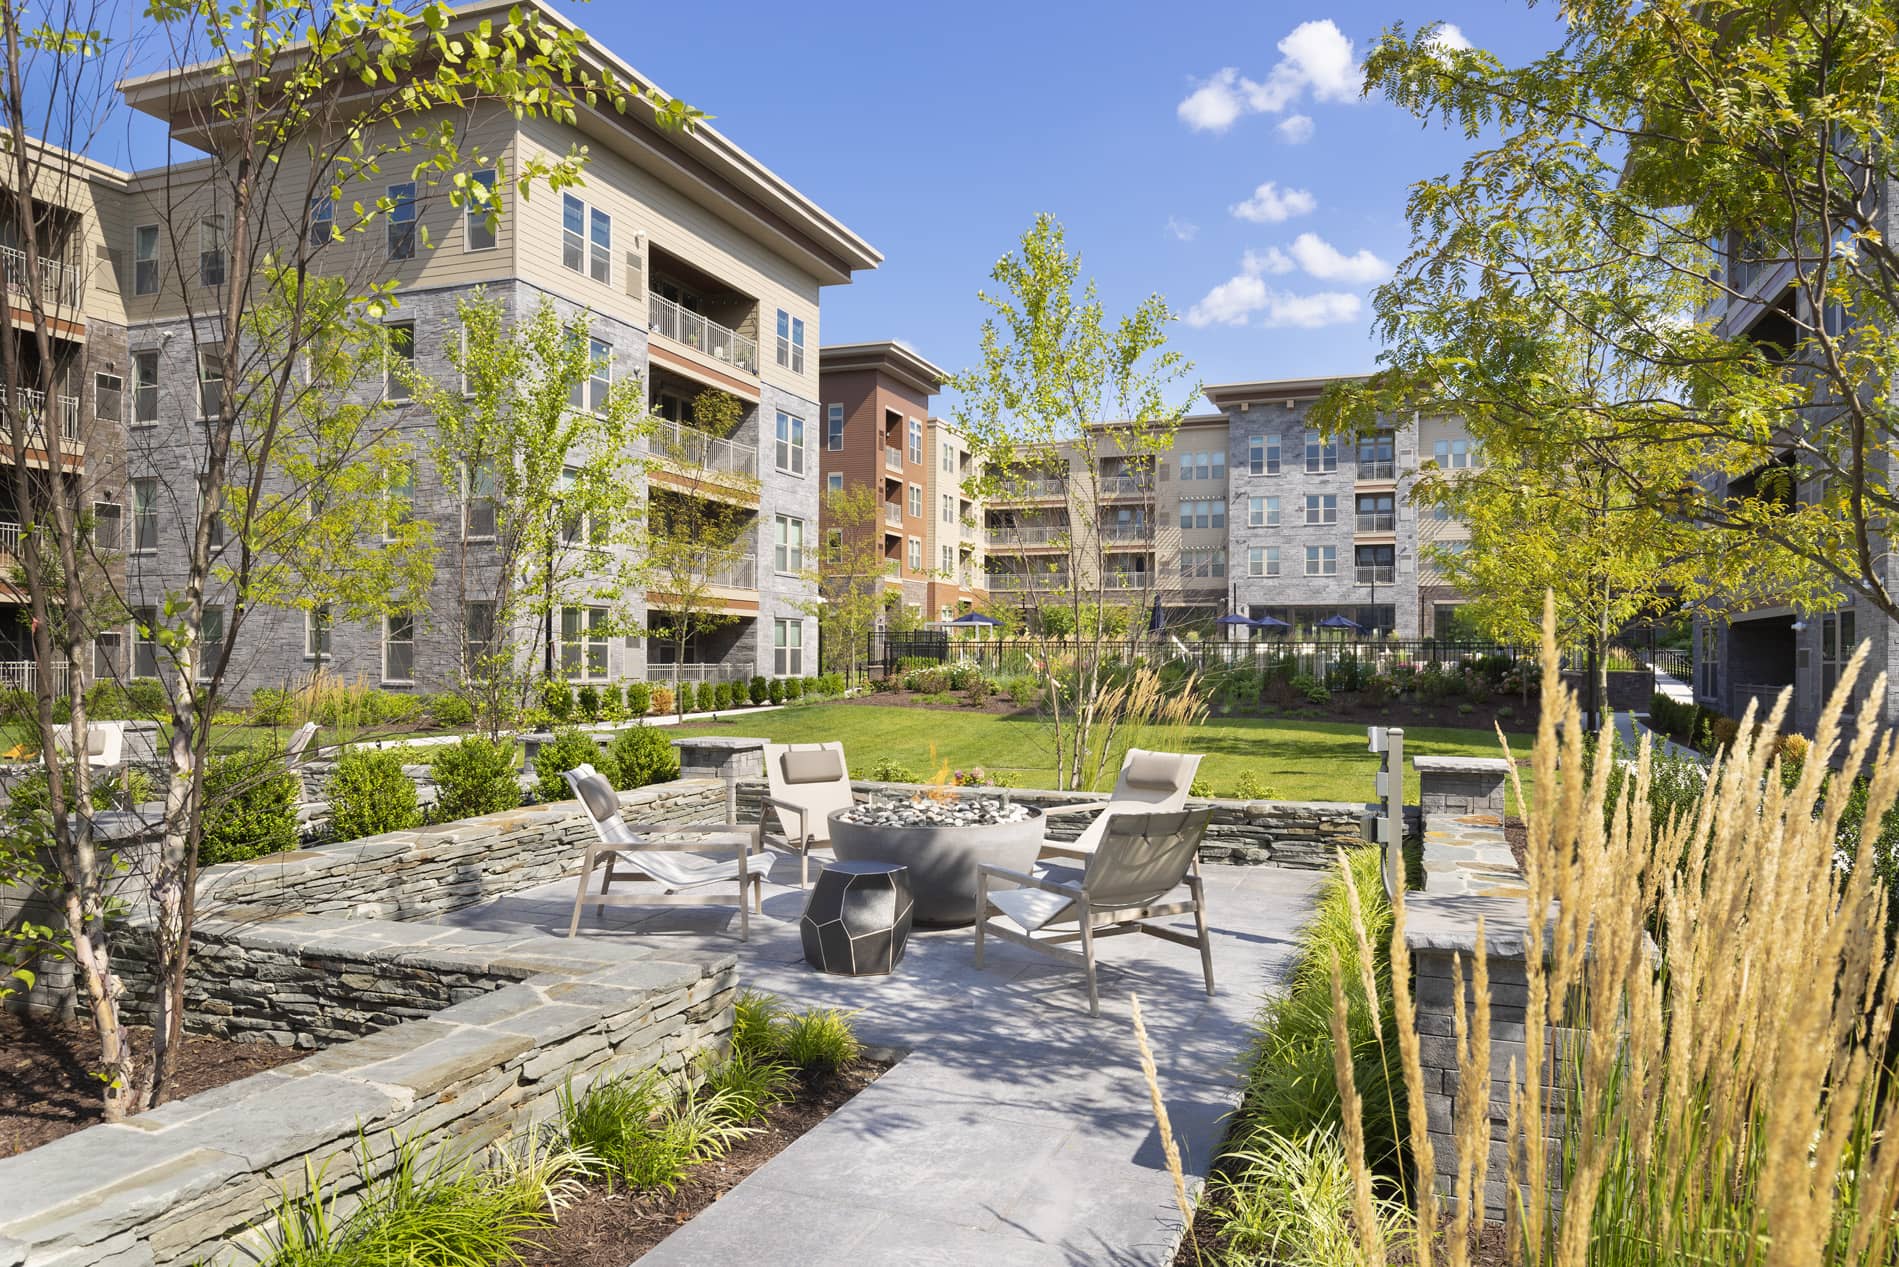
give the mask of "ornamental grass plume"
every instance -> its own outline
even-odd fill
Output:
[[[1866,649],[1853,655],[1817,726],[1813,757],[1784,789],[1774,743],[1789,702],[1784,692],[1757,733],[1752,705],[1691,812],[1651,819],[1651,755],[1645,739],[1630,777],[1613,780],[1613,745],[1600,742],[1586,758],[1580,713],[1559,672],[1552,601],[1545,599],[1543,709],[1532,758],[1535,801],[1526,798],[1513,760],[1511,779],[1527,823],[1527,1000],[1523,1058],[1491,1093],[1461,1096],[1453,1124],[1459,1157],[1446,1220],[1434,1206],[1428,1166],[1414,1187],[1415,1241],[1400,1258],[1468,1263],[1470,1237],[1481,1221],[1493,1100],[1505,1102],[1510,1260],[1532,1267],[1657,1267],[1674,1263],[1862,1267],[1899,1262],[1899,1094],[1894,1094],[1892,1029],[1899,986],[1886,956],[1885,901],[1868,831],[1848,859],[1836,859],[1836,831],[1847,797],[1823,794],[1868,773],[1866,822],[1879,823],[1899,792],[1899,737],[1879,738],[1873,709],[1843,736],[1842,712],[1860,694],[1884,698],[1885,675],[1856,691]],[[1464,1085],[1481,1086],[1491,1075],[1489,985],[1481,943],[1473,962],[1470,1010],[1455,1008],[1455,1044]],[[1415,1025],[1401,1017],[1402,1055],[1413,1123],[1425,1120]],[[1401,893],[1392,927],[1393,980],[1409,980]],[[1348,1158],[1368,1190],[1372,1173],[1347,1129]]]
[[[1156,1063],[1148,1040],[1138,995],[1130,993],[1133,1029],[1137,1045],[1141,1067],[1149,1092],[1164,1159],[1173,1183],[1176,1202],[1183,1218],[1184,1235],[1192,1238],[1193,1207],[1188,1193],[1183,1164],[1158,1082]]]

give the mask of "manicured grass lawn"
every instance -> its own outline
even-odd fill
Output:
[[[852,773],[864,774],[886,757],[923,776],[945,761],[957,769],[979,765],[1021,787],[1053,787],[1053,761],[1049,730],[1033,715],[1011,716],[950,710],[833,703],[798,707],[680,728],[679,735],[756,736],[784,742],[842,741]],[[1149,732],[1131,738],[1136,746],[1205,753],[1200,773],[1218,795],[1232,795],[1239,776],[1249,769],[1277,798],[1361,802],[1371,799],[1379,758],[1367,752],[1365,728],[1351,724],[1288,720],[1218,718],[1186,731]],[[1495,734],[1474,729],[1424,728],[1406,730],[1406,755],[1500,756]],[[1407,801],[1416,802],[1418,780],[1406,761]],[[1528,736],[1511,735],[1513,750],[1528,755]]]

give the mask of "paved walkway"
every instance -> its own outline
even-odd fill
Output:
[[[741,982],[795,1005],[857,1008],[856,1026],[866,1042],[909,1051],[895,1068],[642,1259],[648,1267],[756,1262],[792,1264],[1165,1264],[1179,1240],[1179,1221],[1129,1023],[1128,991],[1140,994],[1168,1108],[1190,1177],[1203,1176],[1238,1092],[1236,1077],[1252,1013],[1289,964],[1296,929],[1310,909],[1319,874],[1266,867],[1207,867],[1218,993],[1205,996],[1195,951],[1143,936],[1101,942],[1103,1015],[1090,1018],[1081,973],[1024,949],[991,940],[984,971],[974,968],[970,930],[919,931],[897,973],[885,979],[828,977],[804,965],[795,923],[802,907],[794,862],[776,854],[775,876],[747,945],[736,942],[736,913],[719,907],[589,910],[582,937],[646,939],[740,954]],[[565,930],[574,890],[565,880],[458,912],[446,920],[480,928]]]

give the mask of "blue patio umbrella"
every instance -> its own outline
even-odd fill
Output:
[[[1215,623],[1221,626],[1238,626],[1253,627],[1255,623],[1248,617],[1237,614],[1229,614],[1218,619]]]
[[[1164,629],[1166,623],[1162,606],[1158,602],[1153,606],[1149,629],[1154,632],[1158,632]]]
[[[1287,622],[1268,616],[1249,621],[1254,627],[1265,630],[1286,630],[1291,627]]]
[[[969,611],[946,623],[950,627],[998,627],[1001,622],[982,613],[974,611]]]
[[[1350,629],[1354,631],[1361,631],[1361,627],[1354,621],[1342,615],[1333,615],[1318,622],[1318,627],[1336,629]]]

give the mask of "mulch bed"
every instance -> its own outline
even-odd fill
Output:
[[[622,1187],[591,1186],[584,1197],[561,1209],[557,1224],[520,1249],[527,1267],[626,1267],[830,1115],[891,1066],[888,1062],[859,1060],[819,1086],[802,1088],[796,1099],[770,1111],[763,1129],[748,1137],[722,1157],[701,1164],[690,1170],[676,1191],[630,1192]]]
[[[946,704],[934,695],[901,690],[893,691],[872,691],[835,702],[850,704],[933,709],[941,711],[1004,715],[1035,712],[1032,707],[1026,709],[1013,702],[1009,696],[999,694],[992,696],[981,706],[969,704],[961,692],[950,692],[956,702]]]
[[[1519,817],[1510,817],[1505,820],[1504,826],[1505,838],[1520,872],[1526,872],[1526,853],[1528,841],[1527,824]]]
[[[0,1012],[0,1157],[12,1156],[102,1121],[100,1085],[92,1074],[99,1064],[99,1042],[89,1022],[45,1020]],[[240,1042],[204,1036],[188,1036],[178,1057],[170,1099],[183,1098],[307,1056],[310,1052],[261,1042]],[[152,1031],[143,1027],[129,1027],[135,1053],[149,1057]]]

